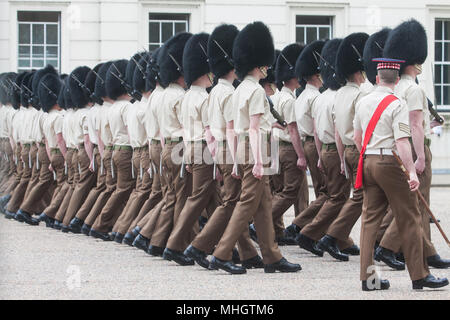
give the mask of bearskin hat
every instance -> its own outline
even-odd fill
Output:
[[[234,64],[232,56],[233,46],[234,41],[237,36],[239,32],[236,26],[229,24],[222,24],[215,28],[211,34],[209,38],[207,47],[208,57],[209,66],[211,71],[215,76],[216,78],[220,78],[230,72],[234,68]]]
[[[107,95],[110,99],[115,100],[122,95],[127,94],[127,90],[122,81],[126,81],[125,79],[125,75],[128,63],[128,60],[124,59],[120,59],[122,60],[117,60],[112,63],[107,72],[105,82],[106,80],[106,91]],[[117,78],[118,76],[121,80]]]
[[[401,66],[400,73],[402,73],[405,67],[409,65],[419,64],[423,64],[427,57],[427,36],[424,28],[415,18],[402,23],[390,32],[383,50],[383,57],[395,59],[406,60]]]
[[[186,43],[193,34],[187,32],[183,32],[177,34],[173,36],[166,42],[162,48],[158,58],[159,62],[158,62],[160,70],[161,84],[165,87],[171,83],[177,80],[183,73],[183,56],[184,48]]]
[[[72,109],[74,108],[74,104],[70,93],[69,82],[69,77],[66,77],[64,81],[65,82],[64,91],[64,103],[66,110],[68,109]]]
[[[104,63],[99,63],[92,70],[91,69],[87,75],[84,83],[87,89],[89,94],[89,98],[90,102],[96,103],[100,105],[104,104],[103,103],[103,100],[95,95],[95,85],[98,73],[100,68],[103,64]]]
[[[29,88],[35,93],[39,92],[38,91],[37,89],[40,81],[45,75],[51,73],[57,75],[59,74],[57,73],[56,69],[50,64],[45,67],[36,71],[33,77],[32,84],[32,88]],[[35,99],[32,100],[38,100],[38,96],[39,95],[35,94]],[[38,103],[38,101],[33,102],[36,103]]]
[[[149,91],[153,89],[154,89],[154,87],[149,90],[146,90],[146,81],[147,73],[146,75],[147,63],[149,59],[148,54],[149,53],[144,53],[138,62],[138,64],[135,69],[133,77],[132,86],[135,90],[141,93]]]
[[[34,72],[27,72],[23,78],[21,84],[21,102],[22,106],[27,107],[30,105],[30,93],[28,90],[32,91],[31,90],[29,87],[30,79],[32,82],[32,77]]]
[[[65,81],[60,77],[61,82],[61,86],[59,94],[58,93],[57,103],[62,109],[66,110],[67,108],[66,109],[65,99],[64,95],[66,86],[66,81]]]
[[[275,58],[272,64],[267,67],[269,67],[267,71],[267,76],[259,81],[259,82],[263,87],[265,83],[276,84],[275,73],[275,66],[277,59],[280,54],[281,51],[277,49],[275,50],[275,54],[274,56]]]
[[[138,62],[141,58],[143,53],[141,52],[136,52],[128,62],[126,69],[125,76],[125,77],[127,84],[128,84],[132,87],[134,72],[136,68],[136,62]]]
[[[102,98],[107,96],[106,89],[106,76],[110,67],[112,63],[112,61],[107,61],[109,62],[106,62],[100,67],[98,72],[97,73],[98,75],[95,81],[95,88],[94,92],[95,96]]]
[[[90,101],[89,94],[86,89],[84,83],[88,74],[92,70],[86,66],[80,66],[73,70],[70,75],[68,79],[68,83],[71,96],[73,104],[77,108],[84,108]]]
[[[50,72],[44,75],[40,81],[38,86],[38,90],[37,90],[40,103],[44,112],[49,112],[54,105],[57,104],[58,98],[59,93],[61,89],[61,81],[58,75]]]
[[[296,62],[304,47],[305,46],[297,43],[293,43],[285,47],[281,52],[277,59],[275,67],[275,77],[278,84],[296,77],[295,72],[295,68]]]
[[[15,98],[19,100],[17,102],[24,107],[28,107],[28,103],[22,104],[22,84],[23,80],[28,73],[29,72],[24,71],[20,73],[16,76],[15,82],[17,85],[18,86],[14,86],[14,90],[15,90],[17,95]]]
[[[348,76],[359,71],[364,71],[363,55],[364,49],[365,44],[369,36],[367,33],[352,33],[343,39],[338,50],[336,57],[336,69],[338,76],[342,79],[347,79]]]
[[[8,73],[1,73],[0,76],[0,104],[5,105],[6,105],[9,103],[8,98],[8,86],[6,82],[7,74]]]
[[[335,68],[335,61],[338,49],[343,39],[335,38],[326,42],[322,50],[320,63],[319,67],[321,76],[323,81],[323,86],[332,90],[338,90],[344,82],[344,80],[338,78]]]
[[[372,84],[376,85],[377,66],[378,62],[373,62],[372,59],[377,58],[383,57],[383,49],[385,45],[388,36],[391,30],[390,28],[384,28],[377,32],[372,34],[365,43],[363,55],[364,65],[364,70],[366,73],[368,79]]]
[[[316,40],[306,46],[301,52],[296,62],[295,67],[295,74],[300,81],[306,80],[307,77],[311,76],[320,72],[319,68],[320,60],[318,53],[320,54],[325,43],[325,41],[321,40]]]
[[[249,24],[240,31],[236,37],[235,41],[234,41],[232,54],[237,76],[242,79],[253,69],[257,67],[269,66],[273,65],[275,58],[275,51],[273,39],[269,29],[264,23],[258,21]]]
[[[193,82],[205,74],[209,73],[209,68],[207,52],[207,47],[209,36],[209,34],[205,33],[200,33],[192,36],[186,43],[183,54],[183,66],[184,76],[187,87],[190,87]]]
[[[159,68],[158,59],[163,48],[159,47],[149,55],[149,60],[147,64],[146,77],[146,91],[152,90],[156,87],[156,83],[157,81],[160,85],[162,83],[161,82],[159,74]]]

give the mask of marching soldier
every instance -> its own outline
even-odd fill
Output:
[[[259,80],[267,76],[267,69],[273,62],[275,53],[272,36],[267,26],[260,22],[255,22],[248,25],[239,33],[234,42],[233,49],[233,58],[238,76],[243,80],[233,94],[234,129],[239,136],[239,143],[236,156],[237,169],[242,179],[242,189],[241,194],[228,225],[215,250],[210,264],[210,268],[223,270],[230,273],[241,274],[246,272],[246,268],[237,266],[231,261],[232,251],[238,239],[248,227],[248,222],[253,218],[263,259],[265,273],[271,273],[276,271],[287,272],[296,272],[302,269],[300,265],[289,263],[281,254],[276,244],[271,213],[271,193],[268,176],[264,174],[264,166],[263,151],[267,154],[271,128],[269,105],[264,90],[259,84]]]
[[[375,90],[357,103],[354,121],[354,141],[361,154],[354,188],[360,190],[363,184],[364,202],[362,217],[361,242],[361,278],[363,291],[380,290],[387,290],[390,285],[388,280],[378,279],[373,267],[373,254],[377,231],[389,205],[397,222],[398,230],[402,239],[402,245],[412,284],[413,289],[421,289],[425,287],[438,288],[448,285],[448,280],[436,278],[430,274],[425,258],[424,243],[421,214],[418,208],[418,199],[415,193],[419,188],[420,184],[412,158],[411,148],[408,139],[410,137],[408,109],[404,102],[394,95],[394,89],[399,80],[398,72],[403,61],[391,59],[377,59],[378,67],[377,86]],[[392,152],[397,152],[404,165],[410,174],[409,181],[404,175],[399,165],[394,157]]]

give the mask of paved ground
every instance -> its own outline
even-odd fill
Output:
[[[174,263],[151,257],[143,252],[127,246],[114,243],[106,243],[83,235],[65,234],[43,226],[35,227],[9,220],[0,217],[0,299],[450,299],[450,289],[431,291],[413,291],[406,271],[395,272],[381,266],[382,274],[391,281],[391,289],[384,292],[364,293],[360,290],[358,257],[352,257],[348,263],[337,262],[327,255],[323,258],[317,258],[295,246],[281,248],[283,254],[288,260],[301,263],[303,270],[295,274],[264,274],[262,270],[251,270],[245,275],[232,276],[220,271],[207,271],[198,266],[190,267],[179,267]],[[450,188],[433,188],[432,193],[432,208],[437,216],[441,219],[443,228],[450,234]],[[450,251],[434,226],[432,228],[434,242],[440,254],[450,258]],[[450,270],[431,270],[436,275],[450,277]],[[355,241],[359,241],[359,221],[351,234]],[[291,209],[285,217],[286,224],[291,221],[293,213]]]

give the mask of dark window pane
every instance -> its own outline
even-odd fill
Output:
[[[176,23],[175,26],[175,34],[182,32],[188,31],[187,28],[187,27],[186,23]]]
[[[442,105],[441,100],[441,86],[435,85],[435,91],[436,101],[437,105]]]
[[[38,60],[33,60],[32,63],[32,67],[34,68],[38,67],[36,68],[40,68],[44,67],[44,60],[40,60],[42,59]]]
[[[443,103],[441,104],[446,105],[450,105],[450,86],[444,86],[443,89]]]
[[[160,41],[160,36],[159,23],[155,22],[150,22],[149,25],[149,42],[152,43],[159,43]]]
[[[189,17],[189,14],[184,14],[158,13],[157,14],[149,13],[149,20],[183,20],[188,21]]]
[[[320,27],[319,30],[319,39],[323,39],[322,40],[326,39],[330,39],[330,33],[329,28]]]
[[[438,42],[435,42],[435,61],[442,61],[442,43]]]
[[[443,38],[442,31],[442,21],[440,20],[436,20],[435,23],[435,39],[437,40],[441,40]]]
[[[33,58],[37,58],[42,59],[44,56],[44,47],[42,46],[33,46],[32,49],[32,54]]]
[[[435,65],[435,68],[434,81],[436,84],[440,84],[441,82],[441,65]]]
[[[29,44],[31,40],[30,39],[30,27],[32,27],[28,24],[19,24],[19,44]]]
[[[46,64],[48,64],[53,65],[56,69],[58,66],[57,60],[53,59],[48,59],[50,60],[46,60]]]
[[[32,38],[33,44],[44,44],[44,26],[42,25],[33,25],[32,28]]]
[[[18,11],[18,21],[35,22],[58,22],[59,20],[59,12],[52,12],[30,11]]]
[[[443,83],[448,84],[450,84],[450,65],[443,65],[443,71],[442,69],[443,75]]]
[[[19,58],[29,58],[30,56],[30,46],[19,46]]]
[[[307,39],[306,37],[307,44],[308,44],[316,40],[317,40],[317,29],[313,27],[308,27],[307,30]]]
[[[46,43],[49,44],[58,44],[58,26],[56,25],[47,25],[46,28]]]
[[[305,43],[304,34],[304,27],[297,27],[296,30],[296,42],[301,43]]]
[[[164,22],[163,24],[162,22],[162,41],[160,42],[164,42],[170,38],[173,34],[173,23],[168,22]]]
[[[47,46],[46,49],[46,55],[47,59],[56,59],[58,54],[58,47],[54,46]]]
[[[444,39],[446,40],[450,40],[450,21],[445,21],[444,24]]]
[[[19,59],[18,62],[18,66],[21,67],[30,67],[30,60],[28,59]]]
[[[331,23],[331,17],[327,16],[305,16],[297,15],[296,18],[296,24],[311,25],[330,25]]]
[[[442,61],[445,61],[450,62],[450,43],[444,43],[444,60]]]
[[[149,45],[149,51],[151,52],[155,50],[161,46],[157,45]]]

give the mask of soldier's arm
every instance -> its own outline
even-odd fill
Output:
[[[298,157],[297,166],[302,170],[306,170],[306,159],[304,153],[302,142],[299,133],[297,123],[296,121],[293,122],[288,124],[288,128],[289,134],[291,138],[292,143]]]
[[[105,147],[103,142],[101,138],[101,131],[99,130],[95,131],[97,132],[97,136],[99,144],[98,143],[99,151],[99,152],[101,156],[102,159],[103,157],[104,149]]]
[[[423,116],[423,112],[420,110],[409,111],[409,117],[411,132],[412,139],[415,152],[417,156],[416,165],[417,172],[419,175],[423,172],[425,165],[424,141],[424,137],[423,120],[424,120]]]
[[[92,162],[93,154],[93,147],[92,142],[91,142],[88,134],[85,134],[84,137],[84,144],[86,152],[91,162]]]
[[[401,138],[396,140],[396,146],[399,156],[403,163],[406,169],[409,171],[410,175],[409,183],[411,191],[417,191],[420,185],[416,172],[416,169],[413,160],[412,156],[411,147],[408,138],[404,137],[406,138]]]
[[[358,129],[354,129],[354,137],[353,139],[358,150],[359,151],[361,151],[362,145],[362,130]]]
[[[263,114],[255,114],[250,116],[249,134],[249,138],[251,150],[253,155],[253,158],[255,162],[253,170],[253,174],[255,178],[260,179],[263,175],[263,167],[261,149],[260,123],[260,119]]]
[[[61,132],[57,134],[57,143],[60,150],[64,158],[65,158],[67,150],[65,141]]]
[[[341,139],[339,134],[336,128],[335,129],[335,139],[339,156],[341,161],[341,174],[344,174],[344,146]]]

